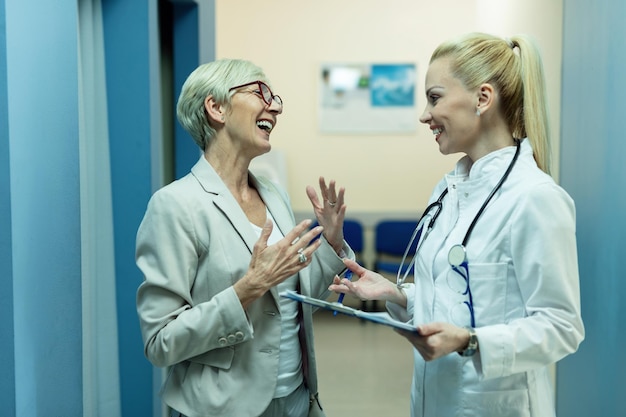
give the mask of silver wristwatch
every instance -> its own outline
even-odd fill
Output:
[[[478,341],[476,333],[474,328],[468,327],[466,327],[470,335],[468,344],[466,348],[462,351],[458,353],[462,356],[467,357],[473,356],[477,351],[478,349]]]

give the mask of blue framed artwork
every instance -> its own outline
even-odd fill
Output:
[[[416,108],[416,65],[412,63],[382,63],[378,64],[322,64],[320,70],[320,89],[319,126],[322,133],[340,133],[376,134],[385,133],[411,133],[416,131],[418,120]]]

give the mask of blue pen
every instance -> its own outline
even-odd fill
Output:
[[[344,276],[346,279],[351,280],[352,275],[352,271],[351,271],[348,269],[347,269]],[[344,300],[345,293],[341,293],[338,298],[337,302],[340,304],[342,304],[343,298]],[[338,312],[337,311],[333,311],[333,315],[336,316]]]

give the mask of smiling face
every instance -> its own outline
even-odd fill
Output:
[[[276,100],[272,100],[269,106],[267,105],[257,84],[251,84],[237,90],[231,99],[230,108],[226,116],[227,121],[225,125],[227,133],[235,145],[239,147],[239,152],[249,153],[250,158],[268,152],[271,148],[269,142],[270,134],[277,124],[277,116],[282,113],[282,106]]]
[[[479,118],[476,113],[479,103],[479,96],[477,92],[468,90],[451,72],[450,63],[448,58],[443,57],[435,60],[430,65],[426,77],[425,89],[427,100],[427,105],[420,119],[422,123],[428,124],[435,135],[435,139],[439,145],[440,152],[445,155],[460,152],[471,155],[474,148],[476,148],[479,137]]]

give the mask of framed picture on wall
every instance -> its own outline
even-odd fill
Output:
[[[351,134],[412,133],[416,131],[418,122],[416,108],[416,65],[412,63],[348,64],[322,64],[319,73],[319,128],[322,133]]]

